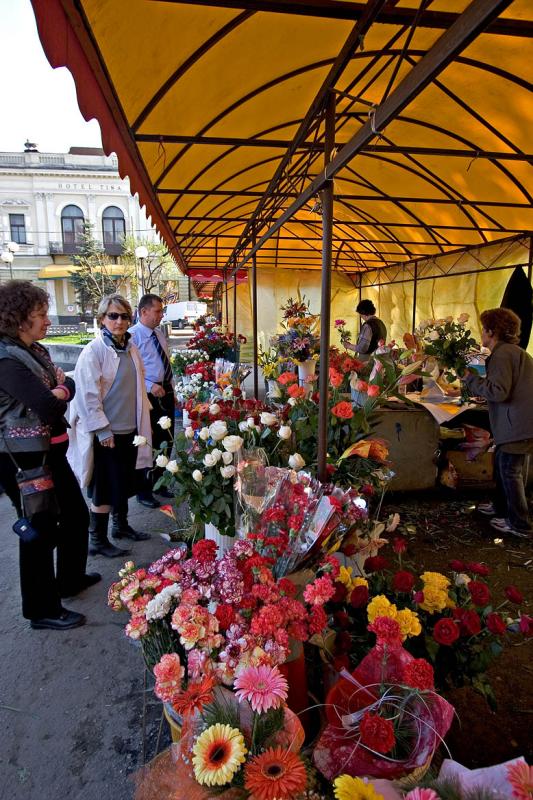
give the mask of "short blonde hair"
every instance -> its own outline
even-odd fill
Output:
[[[128,300],[118,293],[114,293],[103,297],[99,304],[97,312],[97,323],[102,326],[103,320],[112,304],[118,305],[124,309],[124,311],[128,313],[131,322],[133,318],[132,308]]]

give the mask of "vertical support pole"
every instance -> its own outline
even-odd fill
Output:
[[[234,274],[233,297],[233,330],[235,345],[235,355],[237,351],[237,271],[235,270]],[[235,269],[235,263],[234,266]]]
[[[229,309],[228,290],[227,272],[224,268],[223,279],[225,299],[225,323],[228,328],[229,326]]]
[[[418,263],[415,263],[414,268],[414,274],[413,297],[412,320],[412,333],[414,333],[416,326],[416,314],[417,292],[418,268]]]
[[[331,302],[332,237],[333,227],[333,181],[329,180],[322,191],[322,260],[320,356],[319,389],[318,450],[318,479],[323,482],[327,481],[327,451],[329,411],[328,403],[329,383],[329,356],[330,334]],[[329,163],[334,146],[335,138],[335,94],[331,91],[327,100],[325,119],[325,147],[324,158],[325,166]]]
[[[358,288],[359,294],[359,298],[358,302],[361,302],[362,298],[362,289],[363,273],[359,272]]]
[[[533,235],[530,239],[529,251],[528,270],[528,279],[530,283],[532,282],[533,266]]]
[[[258,325],[257,287],[257,274],[256,253],[254,253],[252,259],[252,318],[253,340],[253,378],[254,396],[257,401],[258,399]],[[255,233],[254,231],[252,242],[255,246]]]

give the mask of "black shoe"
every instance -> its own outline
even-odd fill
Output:
[[[137,495],[137,502],[142,505],[148,508],[155,509],[160,507],[161,503],[155,498],[151,495]]]
[[[61,613],[58,617],[34,619],[30,620],[30,628],[37,629],[66,630],[84,625],[87,619],[83,614],[66,609],[62,609]]]
[[[174,497],[175,496],[164,487],[163,487],[158,490],[156,490],[156,494],[157,493],[159,497],[166,499],[173,499]]]
[[[123,549],[117,547],[106,538],[106,540],[95,542],[91,541],[89,545],[89,555],[101,555],[109,558],[124,557],[131,553],[130,549]]]
[[[147,533],[135,531],[129,524],[122,525],[120,529],[113,527],[112,532],[112,536],[117,539],[125,538],[129,539],[133,541],[142,541],[150,539],[151,535]]]
[[[60,591],[61,598],[73,597],[80,593],[91,586],[101,581],[102,577],[99,573],[95,572],[87,573],[82,579],[81,584],[75,587],[65,589]]]

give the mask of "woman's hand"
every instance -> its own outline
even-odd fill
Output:
[[[56,377],[58,384],[63,384],[65,380],[65,373],[62,368],[55,366]]]
[[[102,447],[113,448],[115,447],[114,437],[112,434],[111,436],[107,438],[100,442],[100,443]]]
[[[57,398],[64,401],[68,401],[70,394],[67,388],[62,385],[60,385],[51,390],[51,391]]]

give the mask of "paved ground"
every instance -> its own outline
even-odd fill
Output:
[[[18,582],[18,539],[11,529],[15,516],[8,499],[4,495],[0,500],[0,535],[2,543],[2,558],[0,562],[0,726],[0,800],[130,800],[134,792],[129,774],[142,764],[143,750],[142,722],[144,669],[140,651],[122,633],[126,615],[112,612],[106,605],[107,590],[121,564],[121,559],[91,558],[89,568],[103,573],[102,582],[64,605],[87,614],[88,622],[85,627],[65,632],[33,631],[21,616]],[[139,565],[146,564],[158,557],[169,545],[159,534],[171,530],[174,524],[162,513],[145,509],[132,500],[130,519],[135,528],[151,531],[153,538],[149,541],[134,544],[132,556]],[[147,691],[147,758],[153,755],[159,727],[161,705]],[[168,735],[163,727],[163,744]]]

